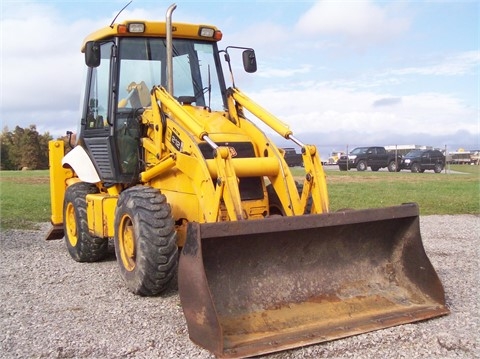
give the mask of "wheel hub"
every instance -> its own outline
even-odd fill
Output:
[[[77,226],[74,206],[70,201],[67,205],[66,212],[65,225],[66,223],[66,236],[71,246],[74,247],[76,246],[78,241],[77,230]]]
[[[133,224],[129,216],[125,216],[122,219],[119,234],[119,243],[122,263],[126,270],[131,271],[135,268],[135,259],[136,255],[135,244],[135,239],[134,235]]]

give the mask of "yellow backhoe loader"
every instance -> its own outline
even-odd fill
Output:
[[[118,266],[129,290],[142,296],[156,295],[165,290],[178,271],[179,293],[191,340],[220,357],[233,358],[263,354],[325,341],[447,314],[443,287],[423,248],[419,226],[418,205],[406,204],[387,208],[330,212],[325,175],[316,147],[302,143],[287,126],[235,87],[230,55],[241,52],[246,73],[257,71],[254,49],[234,47],[217,49],[223,33],[214,26],[171,22],[175,5],[168,7],[165,22],[129,21],[112,24],[89,35],[83,43],[87,72],[83,111],[75,143],[67,154],[62,141],[51,141],[49,147],[51,185],[52,227],[46,239],[64,239],[72,259],[82,262],[97,261],[106,256],[108,239],[113,238]],[[261,121],[301,150],[306,175],[301,183],[297,183],[283,157],[283,151],[257,126]],[[231,88],[225,85],[222,62],[233,79]]]

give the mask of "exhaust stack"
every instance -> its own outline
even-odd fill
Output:
[[[166,15],[166,40],[167,44],[166,49],[167,73],[167,92],[173,96],[173,56],[172,23],[172,15],[177,6],[176,4],[171,4],[167,10]]]

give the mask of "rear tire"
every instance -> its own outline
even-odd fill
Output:
[[[443,170],[443,165],[439,163],[437,164],[435,164],[434,168],[434,172],[437,173],[441,173]]]
[[[178,250],[176,239],[175,224],[171,214],[171,209],[164,195],[154,188],[143,186],[136,186],[126,190],[120,194],[115,215],[115,251],[121,274],[129,290],[138,295],[147,296],[157,295],[164,291],[175,276],[178,264]]]
[[[87,194],[99,193],[97,187],[91,184],[83,182],[79,182],[72,185],[67,188],[65,194],[63,214],[64,216],[64,226],[65,240],[68,252],[75,261],[80,262],[94,262],[105,258],[108,251],[108,240],[103,238],[97,237],[90,235],[88,227],[86,198]]]

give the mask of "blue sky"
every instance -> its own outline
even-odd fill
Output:
[[[480,1],[182,1],[178,0],[173,21],[214,24],[220,28],[224,35],[219,47],[233,45],[255,47],[259,68],[256,74],[245,74],[238,69],[235,73],[236,85],[291,127],[296,137],[320,147],[324,157],[332,150],[344,150],[346,146],[411,144],[428,145],[455,150],[459,148],[480,149],[479,136]],[[127,1],[16,1],[2,0],[0,16],[1,59],[0,118],[2,126],[13,130],[16,125],[24,127],[35,124],[40,133],[47,131],[54,136],[63,135],[66,130],[75,130],[79,121],[79,101],[83,86],[84,63],[79,48],[84,37],[96,29],[108,25]],[[163,21],[170,2],[135,0],[120,16],[118,20],[143,18]]]

